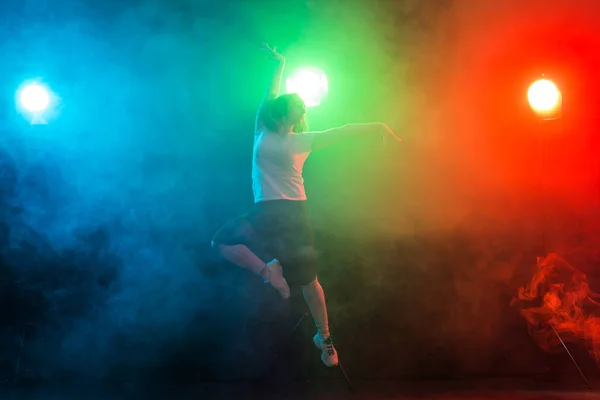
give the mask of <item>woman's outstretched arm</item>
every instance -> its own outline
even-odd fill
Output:
[[[261,109],[265,103],[277,97],[280,89],[282,77],[285,66],[285,59],[281,54],[276,51],[276,46],[272,48],[264,42],[261,48],[268,56],[265,57],[276,61],[277,63],[267,87],[266,91],[258,111],[255,130],[258,132],[262,128],[260,119]]]
[[[340,127],[318,132],[314,132],[314,137],[312,147],[313,150],[321,149],[329,146],[347,138],[364,135],[365,134],[379,134],[383,136],[384,140],[390,139],[399,142],[403,140],[396,136],[394,132],[384,123],[356,123],[354,124],[350,124]]]

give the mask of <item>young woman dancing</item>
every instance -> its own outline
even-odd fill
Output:
[[[252,179],[255,204],[251,211],[225,224],[214,236],[212,245],[229,261],[256,274],[278,291],[284,300],[290,297],[290,286],[299,285],[316,325],[317,332],[313,339],[314,345],[322,351],[321,360],[327,367],[338,365],[338,356],[329,331],[328,317],[324,292],[318,280],[312,228],[307,216],[305,188],[302,173],[304,164],[311,151],[326,147],[343,139],[364,134],[378,134],[401,141],[384,123],[350,124],[342,127],[321,131],[306,132],[306,106],[297,94],[278,95],[285,63],[284,57],[265,43],[262,48],[277,64],[257,116],[254,135]]]

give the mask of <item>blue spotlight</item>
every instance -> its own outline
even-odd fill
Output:
[[[30,113],[37,114],[41,113],[49,107],[50,103],[50,95],[48,91],[45,87],[34,82],[26,85],[20,90],[19,99],[20,106],[26,111]]]
[[[23,83],[18,89],[15,96],[17,110],[33,125],[46,124],[48,119],[54,119],[56,116],[58,101],[56,94],[38,80],[30,80]]]

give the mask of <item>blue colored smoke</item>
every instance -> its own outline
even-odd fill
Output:
[[[21,3],[14,1],[1,6],[13,19],[0,29],[3,38],[0,53],[11,58],[3,67],[2,89],[8,93],[24,80],[41,77],[57,94],[59,101],[47,125],[30,126],[16,113],[3,111],[0,164],[2,215],[2,277],[4,305],[0,322],[0,338],[7,347],[1,365],[10,364],[2,373],[12,373],[24,322],[35,338],[27,342],[24,362],[32,378],[47,378],[66,373],[103,377],[118,371],[161,366],[167,354],[185,354],[218,370],[219,362],[228,365],[249,340],[235,316],[255,314],[261,298],[239,282],[245,275],[232,273],[229,279],[220,279],[219,259],[210,251],[210,237],[220,223],[250,204],[249,160],[254,107],[262,92],[263,81],[249,80],[243,93],[237,89],[253,72],[238,73],[231,62],[245,56],[243,48],[254,51],[260,42],[235,30],[235,15],[218,13],[209,3],[191,2],[187,11],[165,2],[98,3],[81,1]],[[198,345],[236,332],[228,347],[213,346],[212,353],[197,354]],[[11,110],[13,98],[5,97],[1,107]],[[228,45],[235,36],[236,46]]]

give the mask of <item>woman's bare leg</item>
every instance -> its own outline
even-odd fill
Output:
[[[265,282],[269,282],[274,288],[278,290],[282,297],[285,299],[289,298],[290,294],[289,286],[283,275],[281,266],[278,260],[274,260],[266,264],[246,246],[241,244],[233,245],[225,245],[212,242],[213,248],[217,249],[227,260],[238,266],[251,271],[256,275],[260,276]]]
[[[307,285],[302,285],[302,290],[305,301],[308,306],[313,318],[318,331],[320,333],[324,336],[329,336],[328,316],[327,311],[325,297],[323,289],[317,278],[314,281]]]
[[[241,244],[235,245],[224,245],[213,242],[212,246],[222,254],[226,259],[234,264],[250,271],[264,279],[268,278],[268,272],[267,265],[255,254],[247,247]]]
[[[322,350],[322,360],[324,364],[330,367],[338,364],[338,356],[330,336],[328,321],[328,316],[324,292],[317,278],[314,281],[307,285],[302,285],[302,291],[306,302],[312,315],[318,331],[313,340],[316,346]]]

